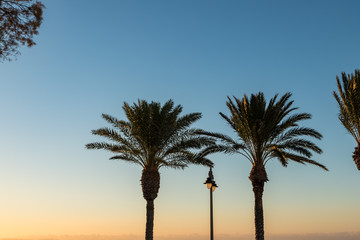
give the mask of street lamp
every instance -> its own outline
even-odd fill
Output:
[[[212,194],[215,190],[217,186],[215,180],[214,182],[214,177],[212,172],[212,168],[211,167],[209,171],[209,175],[208,177],[204,183],[210,191],[210,240],[212,240],[214,239],[213,234],[213,199]]]

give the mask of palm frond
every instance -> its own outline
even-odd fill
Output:
[[[276,128],[277,131],[276,132],[277,134],[281,133],[289,128],[294,127],[298,127],[298,122],[304,120],[311,119],[311,114],[305,113],[301,113],[297,114],[294,114],[283,120]]]
[[[126,154],[118,154],[120,155],[116,155],[110,158],[110,160],[122,160],[132,163],[138,164],[142,166],[143,167],[144,167],[144,163],[135,158],[130,155]]]
[[[106,114],[102,114],[102,117],[109,123],[113,125],[113,127],[118,127],[119,123],[119,120],[116,118],[110,115]]]
[[[201,129],[196,129],[194,132],[194,134],[201,135],[203,135],[217,139],[229,144],[237,144],[237,142],[230,137],[226,135],[219,133],[205,131]]]
[[[238,151],[238,148],[236,148],[232,145],[225,145],[215,144],[217,145],[212,145],[207,147],[200,152],[199,154],[203,156],[206,156],[214,153],[218,153],[220,152],[228,154],[235,153]]]
[[[309,150],[313,151],[320,154],[322,151],[319,147],[309,140],[303,139],[292,138],[292,139],[287,140],[279,144],[277,144],[277,147],[281,149],[286,149],[295,151],[304,155],[308,157],[311,157],[312,155],[310,151]]]
[[[167,167],[176,169],[180,169],[182,170],[187,167],[188,167],[188,164],[182,162],[177,160],[173,160],[175,161],[161,161],[159,167]]]
[[[182,139],[174,143],[168,148],[164,151],[161,151],[164,153],[161,155],[165,156],[169,154],[175,153],[182,150],[187,149],[200,149],[207,146],[213,145],[216,142],[212,139],[207,137],[197,136],[199,137],[194,137]]]
[[[324,165],[317,162],[308,158],[304,157],[299,155],[293,154],[287,152],[283,154],[287,157],[285,158],[291,159],[291,160],[302,164],[306,164],[306,163],[310,164],[315,165],[327,171],[329,170],[324,166]]]
[[[126,152],[130,150],[125,146],[123,145],[111,144],[104,142],[96,142],[94,143],[90,143],[85,145],[87,149],[101,149],[108,150],[115,153],[118,152]]]
[[[288,163],[287,159],[282,150],[279,148],[275,146],[274,147],[270,153],[271,158],[269,159],[273,158],[277,158],[282,165],[283,167],[287,167]],[[266,160],[265,163],[266,165]]]
[[[190,125],[199,120],[202,116],[202,114],[200,113],[190,113],[192,114],[187,114],[183,116],[178,118],[178,120],[176,122],[176,128],[178,131],[184,129],[188,128]]]
[[[118,142],[122,142],[124,140],[120,134],[116,131],[114,129],[108,128],[99,128],[101,129],[93,130],[92,129],[92,134],[102,136],[107,138],[112,141]]]
[[[303,127],[295,127],[288,130],[284,133],[276,137],[275,142],[284,141],[291,139],[295,137],[302,136],[306,136],[313,137],[317,139],[321,139],[323,137],[322,134],[311,128]]]

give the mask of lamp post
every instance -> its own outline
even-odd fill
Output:
[[[209,175],[204,184],[206,184],[207,187],[210,191],[210,240],[212,240],[214,239],[213,234],[213,198],[212,194],[215,190],[217,186],[214,180],[214,177],[212,172],[212,168],[210,168],[209,173]]]

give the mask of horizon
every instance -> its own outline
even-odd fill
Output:
[[[66,240],[139,240],[145,237],[141,235],[130,234],[122,235],[101,235],[93,234],[91,235],[62,235],[56,236],[52,235],[42,236],[32,236],[13,238],[0,238],[0,240]],[[299,234],[274,234],[266,235],[267,240],[340,240],[357,240],[360,236],[360,232],[341,232],[339,233],[321,233]],[[155,235],[154,238],[161,240],[205,240],[209,239],[209,235],[189,234],[187,235]],[[219,234],[215,234],[213,238],[220,240],[248,240],[253,239],[253,235],[235,235]]]

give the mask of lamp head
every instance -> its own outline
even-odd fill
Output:
[[[213,183],[211,179],[210,178],[209,176],[206,181],[203,183],[206,184],[207,188],[210,189],[211,188]]]
[[[213,181],[212,184],[211,188],[213,189],[211,189],[213,193],[217,187],[218,187],[215,181]]]

